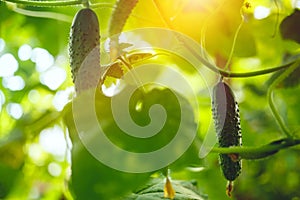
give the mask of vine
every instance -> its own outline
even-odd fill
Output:
[[[230,154],[239,154],[240,157],[244,159],[257,159],[266,157],[271,155],[283,149],[298,145],[300,144],[300,139],[292,139],[288,137],[287,138],[281,139],[266,145],[261,146],[257,147],[232,147],[226,148],[218,147],[214,147],[211,151],[215,153]]]
[[[232,45],[228,59],[228,60],[224,68],[226,70],[228,69],[232,59],[235,48],[238,35],[241,29],[243,24],[244,24],[245,18],[244,20],[243,7],[241,7],[240,11],[241,21],[237,28],[236,32],[235,32]]]
[[[241,159],[250,160],[259,159],[274,155],[281,150],[293,147],[300,144],[300,139],[294,136],[292,131],[288,128],[288,123],[283,119],[278,110],[274,100],[274,92],[277,86],[283,81],[289,77],[300,64],[300,54],[295,56],[290,60],[286,61],[280,66],[257,70],[255,71],[237,72],[231,71],[229,66],[232,59],[239,34],[245,19],[241,8],[240,12],[241,16],[241,21],[234,34],[232,44],[225,67],[222,69],[213,62],[209,60],[208,54],[205,49],[205,42],[206,27],[210,17],[205,21],[201,31],[201,37],[200,46],[203,48],[195,49],[184,42],[183,38],[177,36],[178,41],[187,48],[190,53],[199,61],[200,67],[202,65],[221,77],[234,78],[241,78],[254,77],[271,73],[281,70],[279,75],[270,84],[266,95],[269,106],[275,120],[284,136],[280,139],[274,141],[263,145],[249,146],[238,146],[212,147],[211,152],[228,156],[232,163]],[[21,4],[27,6],[44,6],[48,7],[59,6],[71,6],[75,5],[87,8],[93,8],[106,7],[113,8],[118,4],[106,3],[92,3],[88,0],[37,1],[33,0],[0,0],[2,2],[13,3],[13,10],[25,15],[39,17],[50,18],[67,22],[72,22],[72,20],[68,15],[58,14],[53,15],[53,12],[34,11],[23,9],[18,5]],[[116,58],[111,60],[113,63],[107,66],[102,66],[106,73],[101,78],[106,76],[113,75],[114,70],[119,70],[115,74],[119,73],[124,76],[124,72],[131,71],[133,78],[137,85],[142,85],[145,95],[148,91],[144,87],[139,76],[135,70],[135,66],[155,56],[160,55],[159,51],[153,50],[157,54],[144,53],[139,48],[136,53],[122,51],[123,47],[121,43]],[[73,190],[77,190],[84,185],[94,184],[99,187],[98,181],[103,177],[98,175],[104,174],[116,173],[108,170],[106,165],[101,168],[92,168],[100,164],[89,158],[90,154],[81,150],[86,149],[79,146],[73,149],[72,156],[84,152],[76,161],[72,160],[73,166],[80,166],[82,170],[77,171],[86,171],[88,167],[96,176],[89,180],[84,178],[88,177],[80,174],[70,182],[79,186]],[[73,106],[74,100],[64,107],[63,111],[54,111],[50,110],[31,123],[24,126],[24,130],[30,134],[34,132],[38,134],[44,129],[64,118],[70,123],[72,119]],[[126,17],[122,16],[118,16],[111,22],[111,26],[108,32],[112,35],[121,33],[128,17],[133,16],[132,11],[138,0],[132,0],[133,5],[127,8]],[[141,185],[135,177],[129,177],[124,173],[122,179],[117,178],[111,182],[102,185],[114,185],[113,195],[118,195],[129,189],[122,183]],[[169,174],[168,167],[165,167],[163,173],[166,179],[164,191],[165,198],[173,199],[176,191],[176,196],[180,190],[176,190],[176,183],[172,186]],[[158,0],[153,0],[156,9],[166,27],[172,30],[176,30],[171,21],[162,10],[162,8]],[[108,104],[103,99],[107,99],[105,95],[101,97],[99,105],[103,103]],[[66,122],[65,126],[75,133],[78,130],[71,130],[71,125]],[[65,195],[71,199],[72,195],[68,189]],[[196,153],[192,153],[187,156],[196,155],[196,160],[200,160]],[[229,195],[233,185],[229,185]],[[126,0],[117,1],[125,4]],[[124,20],[119,22],[118,26],[114,27],[119,20]],[[72,176],[76,174],[76,170],[73,170]],[[251,6],[249,2],[243,6]],[[120,9],[124,11],[124,7],[120,5]],[[184,160],[184,166],[189,165]],[[160,97],[166,97],[160,93],[159,93]],[[119,9],[115,13],[120,14]],[[275,3],[278,9],[277,0]],[[274,34],[277,31],[275,26]],[[221,9],[221,5],[216,9]],[[74,180],[79,180],[76,184]],[[80,144],[73,141],[76,145]],[[179,14],[177,11],[175,17]],[[276,21],[278,24],[278,15]],[[85,22],[90,20],[81,20]],[[100,64],[98,60],[95,63]],[[90,180],[95,181],[92,184]],[[95,27],[99,28],[99,24]],[[114,78],[122,78],[111,76]],[[171,101],[168,105],[172,105]],[[89,162],[89,159],[94,161]],[[103,192],[108,192],[104,189]],[[101,40],[97,39],[97,42]],[[118,191],[119,189],[124,191]],[[77,40],[82,41],[82,39]]]
[[[186,47],[204,66],[208,68],[214,72],[219,73],[221,76],[229,78],[241,78],[252,77],[260,75],[263,75],[278,71],[279,70],[287,68],[296,60],[300,57],[300,55],[294,60],[277,67],[270,68],[266,69],[248,72],[233,72],[226,70],[220,68],[214,64],[213,64],[197,52],[192,48],[186,45]],[[158,1],[157,0],[153,0],[153,2],[161,18],[161,19],[165,25],[166,26],[172,30],[175,30],[171,22],[164,14],[161,10],[162,10]],[[181,41],[181,37],[177,37],[178,40]]]
[[[16,7],[14,7],[13,10],[18,13],[28,16],[44,18],[52,19],[61,21],[69,23],[71,23],[73,19],[72,17],[64,14],[51,12],[45,11],[33,11]]]
[[[71,0],[53,1],[36,1],[30,0],[26,1],[22,0],[3,0],[1,1],[7,2],[19,4],[30,6],[44,7],[44,6],[48,7],[57,6],[65,6],[78,5],[82,4],[83,0]]]
[[[246,72],[238,73],[240,72],[234,72],[222,69],[215,65],[211,63],[205,58],[203,52],[201,55],[192,48],[188,46],[186,46],[190,51],[204,66],[208,68],[214,72],[219,73],[222,77],[233,78],[242,78],[251,77],[268,74],[274,72],[284,69],[287,70],[279,76],[271,85],[268,91],[267,96],[271,110],[278,124],[287,137],[288,138],[284,139],[279,143],[271,143],[271,144],[259,147],[238,147],[222,148],[216,147],[212,149],[212,152],[218,153],[231,154],[239,154],[242,158],[247,159],[247,158],[256,159],[268,156],[275,153],[280,150],[283,149],[300,144],[300,139],[291,139],[292,136],[290,132],[283,121],[276,108],[273,101],[273,91],[276,85],[284,79],[298,67],[300,63],[299,59],[299,55],[295,56],[292,61],[288,61],[280,66],[261,70]],[[152,0],[164,24],[170,29],[175,30],[171,22],[164,14],[161,10],[158,0]],[[230,55],[232,54],[234,48],[237,35],[244,21],[242,13],[242,21],[239,26],[235,34],[234,39],[234,43]],[[201,40],[202,44],[203,46],[203,40]],[[181,40],[178,36],[177,39]],[[228,61],[226,65],[228,65]]]
[[[298,66],[299,68],[300,61],[296,61],[298,62],[293,63],[290,67],[281,74],[273,81],[268,90],[267,97],[271,111],[275,118],[277,123],[283,132],[287,137],[292,137],[292,135],[290,132],[290,131],[285,124],[284,120],[283,120],[278,111],[276,108],[273,98],[273,92],[275,88],[278,84],[279,83],[289,76]]]
[[[285,63],[280,66],[261,70],[246,72],[234,72],[222,69],[210,62],[204,57],[190,47],[186,46],[195,57],[206,67],[214,72],[219,73],[221,76],[229,78],[241,78],[252,77],[260,75],[263,75],[278,71],[282,69],[286,69],[298,59],[298,57],[292,61]],[[79,5],[83,5],[88,6],[92,8],[102,7],[106,7],[113,8],[113,5],[109,3],[103,3],[89,4],[87,0],[76,0],[64,1],[66,0],[58,1],[36,1],[28,0],[30,1],[18,0],[1,0],[1,1],[13,3],[26,5],[33,6],[62,6]],[[157,0],[153,0],[155,6],[164,24],[170,29],[175,30],[171,23],[161,10],[160,4]],[[38,15],[21,11],[19,11],[31,16],[45,17],[49,18],[49,13],[39,14]],[[235,41],[238,33],[243,23],[243,19],[235,35],[234,40]],[[70,22],[68,16],[64,21]],[[234,43],[231,51],[232,52],[234,48]]]
[[[276,86],[291,73],[293,72],[295,68],[299,65],[299,56],[294,57],[293,61],[289,61],[280,66],[255,71],[243,72],[234,72],[227,70],[228,66],[234,50],[234,48],[239,31],[244,21],[243,14],[241,10],[241,14],[242,20],[234,36],[234,40],[230,54],[229,59],[224,70],[220,68],[214,64],[208,61],[207,57],[202,53],[201,55],[192,48],[188,46],[187,47],[194,56],[206,67],[216,73],[219,73],[222,77],[233,78],[244,78],[257,76],[272,73],[284,69],[286,69],[270,86],[268,90],[267,97],[270,108],[273,115],[277,123],[282,131],[288,138],[292,138],[292,134],[286,125],[284,121],[276,108],[273,97],[273,92]],[[6,2],[31,6],[43,7],[60,6],[83,5],[86,7],[96,8],[99,7],[108,7],[113,8],[113,5],[110,3],[102,3],[90,4],[88,0],[77,0],[45,1],[36,1],[30,0],[26,1],[22,0],[3,0],[1,1]],[[235,147],[233,148],[214,148],[212,152],[225,153],[241,153],[246,152],[250,153],[254,151],[252,147]],[[157,0],[152,0],[164,24],[170,29],[175,30],[170,20],[163,13],[159,3]],[[15,8],[15,11],[27,15],[40,17],[53,18],[49,12],[43,12],[37,15],[35,11],[30,11],[18,8]],[[272,146],[271,150],[275,147],[279,149],[282,148],[286,148],[292,145],[297,145],[299,142],[293,143],[287,142],[289,143],[281,144],[276,146]],[[64,21],[69,22],[72,20],[67,16],[63,15],[58,17]],[[131,68],[127,61],[123,59],[120,59],[126,68]],[[264,151],[269,148],[264,147],[260,147],[257,151]],[[201,31],[201,33],[205,35],[205,24]],[[205,45],[205,41],[202,37],[201,42],[201,46]],[[277,1],[275,1],[276,6],[278,9]]]

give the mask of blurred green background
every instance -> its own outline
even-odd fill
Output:
[[[69,31],[73,17],[82,6],[50,7],[36,7],[12,4],[0,1],[0,172],[0,199],[72,199],[68,187],[71,172],[70,168],[72,143],[69,138],[67,128],[63,122],[63,108],[73,98],[74,90],[69,67],[68,48]],[[242,72],[278,66],[290,55],[300,54],[299,44],[294,41],[282,39],[279,26],[281,21],[300,7],[300,0],[289,1],[249,0],[250,8],[243,6],[247,2],[236,0],[228,2],[224,1],[168,0],[161,2],[161,7],[166,16],[171,18],[174,29],[191,37],[200,43],[203,39],[203,27],[206,27],[205,39],[206,49],[219,67],[223,67],[228,58],[236,30],[241,21],[240,11],[242,7],[245,19],[237,39],[235,49],[229,70]],[[300,148],[296,146],[282,151],[270,157],[258,160],[243,160],[242,173],[236,181],[232,199],[248,200],[267,199],[281,199],[300,200]],[[231,85],[239,103],[244,146],[259,146],[284,137],[269,108],[267,99],[268,81],[272,74],[248,78],[226,79]],[[199,191],[213,200],[230,199],[225,195],[226,182],[220,170],[217,153],[209,153],[197,167],[171,171],[171,179],[186,180],[196,180]],[[281,116],[295,137],[299,137],[300,119],[300,86],[288,87],[279,84],[274,93],[275,104]],[[149,0],[140,0],[127,20],[123,31],[146,27],[166,27],[153,2]],[[109,36],[108,32],[109,22],[115,1],[111,0],[99,3],[106,3],[94,9],[99,18],[102,41]],[[211,120],[210,95],[201,93],[203,88],[195,86],[199,91],[199,98],[203,103],[201,107],[200,125],[205,126]],[[218,74],[210,73],[208,77],[210,86],[217,82]],[[179,66],[183,74],[193,77],[186,67]],[[206,132],[200,130],[198,136],[200,140],[204,140]],[[83,177],[90,171],[78,175]],[[93,0],[92,5],[100,2]]]

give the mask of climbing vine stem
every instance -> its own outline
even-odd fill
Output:
[[[290,67],[291,64],[295,62],[296,59],[300,59],[298,57],[294,60],[277,67],[269,68],[261,70],[254,71],[248,72],[233,72],[219,68],[214,64],[210,62],[204,57],[200,54],[201,50],[200,48],[198,53],[198,51],[181,41],[181,39],[179,35],[177,35],[177,39],[182,42],[182,43],[190,52],[194,56],[206,67],[215,72],[220,74],[221,76],[231,78],[241,78],[252,77],[260,75],[268,74],[269,73],[276,72],[276,71]],[[161,20],[162,20],[166,27],[170,28],[171,30],[175,30],[169,18],[163,13],[158,0],[153,0],[154,6],[155,6],[157,11],[160,16]],[[239,28],[240,29],[243,23],[243,18]],[[239,30],[236,32],[238,33]],[[237,38],[237,33],[236,36]]]
[[[245,18],[244,20],[243,7],[241,7],[240,11],[241,21],[234,35],[233,41],[229,56],[225,66],[224,69],[227,69],[225,70],[229,69],[229,65],[230,65],[232,60],[234,51],[235,49],[237,38],[239,34],[243,24],[244,24]]]
[[[300,65],[300,61],[297,61],[288,68],[275,79],[270,86],[268,90],[267,96],[269,105],[272,112],[276,120],[276,121],[283,132],[287,137],[292,137],[292,135],[290,131],[286,125],[284,121],[280,115],[275,105],[274,100],[274,96],[273,92],[276,86],[285,79]]]
[[[31,6],[44,7],[59,6],[63,6],[78,5],[82,4],[82,0],[70,0],[52,1],[43,1],[23,0],[3,0],[1,1],[7,2],[19,4]]]
[[[242,158],[249,159],[262,158],[273,154],[283,149],[298,145],[300,144],[300,139],[292,139],[288,137],[271,143],[269,144],[256,147],[244,147],[246,146],[240,147],[233,147],[225,148],[217,147],[213,148],[211,152],[217,153],[228,154],[239,154]]]

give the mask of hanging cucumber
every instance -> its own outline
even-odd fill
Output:
[[[119,37],[113,36],[121,33],[126,22],[132,11],[138,2],[138,0],[117,0],[114,11],[113,11],[109,26],[109,36],[112,37],[110,43],[110,52],[112,61],[113,61],[118,57],[119,57],[122,52],[122,46],[119,42]]]
[[[90,8],[86,8],[79,11],[74,18],[70,33],[69,51],[73,78],[75,85],[76,93],[80,94],[69,104],[65,107],[64,121],[67,126],[72,144],[71,159],[71,175],[69,183],[70,190],[74,199],[82,200],[85,199],[118,199],[147,182],[150,176],[150,173],[129,173],[120,171],[112,168],[104,164],[92,155],[87,147],[95,141],[99,140],[99,134],[98,129],[99,125],[98,121],[104,122],[105,132],[108,135],[121,134],[117,126],[113,123],[114,121],[111,111],[111,98],[104,96],[101,92],[95,91],[95,104],[87,103],[86,100],[90,100],[89,93],[84,93],[85,90],[92,89],[98,86],[98,81],[101,76],[100,61],[100,47],[99,25],[97,15]],[[90,106],[95,106],[95,110],[98,115],[97,123],[93,123],[91,119],[91,114],[89,109],[86,108]],[[88,134],[90,139],[87,143],[83,143],[80,133]],[[79,133],[78,127],[88,123],[91,125]],[[110,155],[111,152],[105,152],[114,159],[118,159]]]
[[[115,34],[120,34],[118,33],[122,32],[124,26],[131,12],[136,5],[138,1],[139,0],[118,0],[116,3],[116,5],[111,18],[109,28],[109,33],[111,36]]]
[[[99,45],[100,41],[99,28],[99,24],[98,19],[96,13],[92,10],[88,8],[84,8],[79,11],[76,15],[73,21],[70,33],[69,48],[70,63],[73,79],[75,86],[76,92],[79,93],[84,90],[95,88],[98,84],[99,79],[100,75],[100,49]]]
[[[241,146],[241,133],[239,112],[238,105],[235,100],[233,92],[227,84],[221,80],[221,81],[216,84],[213,89],[213,94],[212,109],[215,126],[216,131],[218,139],[219,146],[222,147]],[[220,163],[222,171],[226,179],[228,180],[227,193],[230,197],[231,194],[233,181],[238,177],[241,171],[241,161],[238,154],[220,154]]]

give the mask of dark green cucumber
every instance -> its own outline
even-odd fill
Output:
[[[69,48],[69,52],[71,69],[76,91],[79,93],[85,90],[97,87],[100,75],[100,46],[99,48],[100,41],[99,28],[99,24],[97,16],[94,11],[88,8],[86,8],[79,10],[73,21],[70,33]]]
[[[214,86],[213,90],[213,94],[212,109],[215,126],[216,131],[218,139],[219,146],[222,147],[241,146],[241,132],[238,105],[235,100],[234,95],[232,91],[228,85],[225,82],[221,81]],[[239,175],[241,171],[241,160],[237,154],[220,154],[220,163],[222,171],[225,177],[229,181],[234,181]]]

